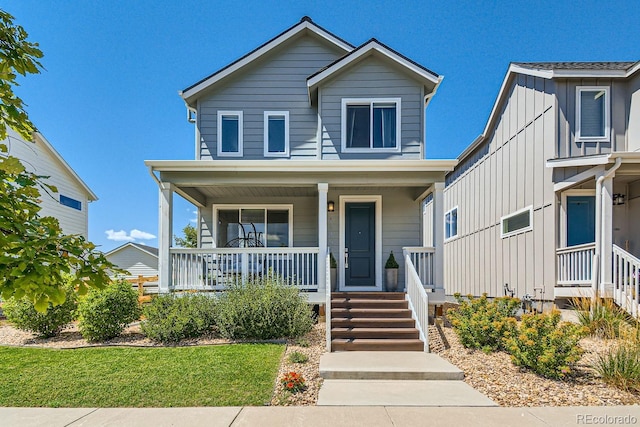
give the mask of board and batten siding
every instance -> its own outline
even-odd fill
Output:
[[[630,79],[627,84],[627,103],[629,112],[626,124],[628,135],[627,139],[628,143],[626,150],[635,152],[640,151],[640,73],[636,73],[636,75]]]
[[[158,258],[146,252],[131,246],[127,246],[111,254],[107,255],[107,259],[120,268],[128,271],[130,275],[124,276],[128,278],[136,278],[140,275],[146,277],[150,277],[158,275]]]
[[[423,98],[423,89],[420,83],[406,76],[376,57],[368,57],[320,87],[319,94],[320,113],[322,120],[322,159],[419,159],[423,158],[422,142],[424,133],[423,128],[424,107]],[[341,153],[341,111],[343,98],[401,98],[401,152],[376,153],[374,149],[369,153]]]
[[[552,88],[553,82],[532,76],[516,75],[510,82],[510,90],[484,142],[449,174],[444,192],[444,211],[458,206],[458,236],[445,241],[444,250],[445,288],[448,294],[456,293],[478,295],[485,293],[492,297],[502,296],[504,283],[508,283],[511,289],[515,288],[519,298],[528,293],[534,295],[534,287],[544,286],[544,299],[553,299],[555,282],[555,250],[556,246],[555,203],[551,169],[545,167],[545,162],[555,155],[556,127],[555,99]],[[533,230],[501,239],[501,218],[529,206],[533,208]]]
[[[8,128],[8,139],[2,142],[8,146],[9,154],[21,160],[27,171],[43,176],[47,176],[46,183],[57,187],[58,193],[48,193],[40,188],[40,216],[49,216],[57,218],[64,234],[79,234],[88,238],[88,195],[85,189],[67,169],[49,150],[43,143],[36,139],[36,142],[26,142],[16,133]],[[76,209],[60,204],[60,194],[81,202],[81,210]]]
[[[247,70],[237,72],[226,82],[219,84],[212,93],[203,95],[198,101],[198,109],[197,122],[200,138],[198,158],[204,160],[217,159],[217,111],[243,111],[243,121],[244,159],[264,159],[264,111],[289,111],[289,121],[290,159],[317,158],[317,109],[310,106],[306,78],[344,54],[334,46],[315,37],[306,35],[294,39],[277,48]],[[223,157],[219,159],[237,159],[238,157]]]
[[[433,198],[429,196],[429,199],[425,201],[423,208],[423,222],[422,220],[423,228],[423,246],[428,247],[434,247],[433,236],[434,207]]]

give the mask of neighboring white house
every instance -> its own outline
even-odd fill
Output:
[[[41,176],[47,176],[46,183],[57,187],[58,193],[49,193],[41,189],[40,204],[42,208],[40,216],[51,216],[58,219],[64,234],[78,234],[88,238],[88,203],[95,201],[98,198],[41,133],[34,133],[34,142],[24,141],[16,132],[9,128],[7,140],[1,142],[7,145],[9,155],[16,157],[21,160],[27,170]]]
[[[158,272],[158,250],[157,248],[131,242],[128,242],[106,253],[105,256],[107,259],[118,267],[131,273],[125,278],[136,278],[140,276],[148,277],[157,276]]]

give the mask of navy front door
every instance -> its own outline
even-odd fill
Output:
[[[573,246],[588,243],[593,243],[595,240],[595,196],[567,196],[567,246]]]
[[[345,286],[357,286],[370,287],[376,285],[375,272],[375,202],[368,203],[345,203],[345,252],[347,255],[345,258]]]

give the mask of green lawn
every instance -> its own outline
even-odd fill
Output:
[[[0,347],[0,406],[47,407],[165,407],[262,405],[270,400],[284,346],[272,344],[236,344],[201,347],[163,348],[92,348],[72,350],[59,350]]]

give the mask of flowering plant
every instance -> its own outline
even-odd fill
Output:
[[[295,393],[302,391],[306,388],[305,380],[303,376],[295,372],[287,372],[281,379],[281,383],[285,390]]]

